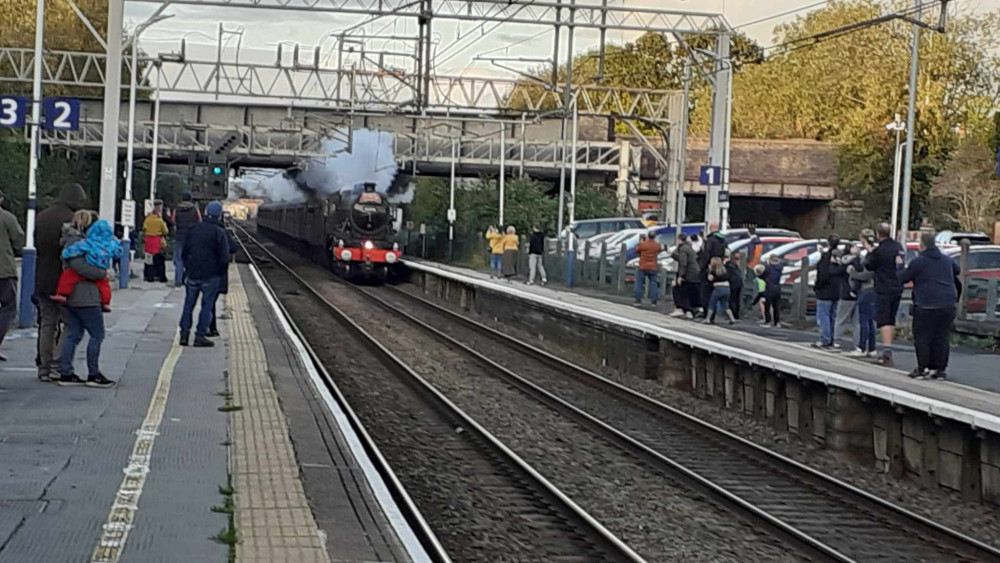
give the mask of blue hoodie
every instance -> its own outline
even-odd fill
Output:
[[[923,250],[898,276],[899,282],[903,284],[913,281],[913,299],[914,305],[923,309],[940,309],[955,306],[958,299],[958,278],[960,270],[956,262],[949,257],[944,255],[937,247]]]

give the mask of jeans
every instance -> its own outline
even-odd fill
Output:
[[[182,254],[184,243],[183,238],[176,238],[174,242],[173,255],[173,262],[175,269],[175,284],[179,286],[183,283],[184,269]]]
[[[876,295],[873,289],[859,292],[857,302],[857,312],[859,327],[858,348],[866,352],[874,352],[876,349],[876,330],[874,318],[875,312]]]
[[[89,377],[100,374],[99,363],[100,350],[105,334],[102,309],[98,306],[93,307],[66,307],[67,325],[67,334],[61,350],[60,363],[60,374],[65,375],[73,374],[73,359],[77,346],[82,339],[84,331],[89,335],[86,357]]]
[[[816,309],[816,317],[820,332],[820,339],[823,344],[828,346],[833,344],[833,332],[835,327],[838,301],[817,300]]]
[[[852,335],[857,337],[859,331],[856,326],[857,316],[857,300],[851,300],[843,299],[838,302],[836,319],[834,329],[834,341],[839,340],[843,335],[847,326],[852,326]]]
[[[944,371],[947,367],[950,353],[949,338],[956,313],[956,308],[951,306],[946,308],[929,309],[914,307],[912,324],[914,344],[919,369],[926,369]]]
[[[16,286],[17,278],[4,278],[0,280],[0,343],[1,345],[17,313],[17,297]]]
[[[529,254],[529,276],[528,281],[533,283],[536,276],[536,272],[540,272],[542,281],[543,283],[547,283],[547,274],[544,265],[543,256],[538,254]]]
[[[706,310],[706,315],[711,315],[717,313],[723,313],[729,307],[729,300],[731,293],[730,287],[727,285],[725,286],[714,286],[709,299],[708,306]]]
[[[490,254],[490,268],[493,273],[497,275],[500,275],[502,271],[502,254]]]
[[[651,302],[655,306],[658,299],[658,284],[657,282],[658,272],[654,270],[650,271],[642,270],[637,270],[635,276],[635,288],[634,297],[637,302],[641,302],[644,295],[644,283],[647,278],[649,281],[649,290]]]
[[[185,286],[186,291],[183,309],[180,321],[181,336],[187,336],[191,331],[193,316],[193,311],[200,294],[201,304],[195,336],[202,339],[207,334],[212,317],[214,305],[220,288],[221,277],[217,276],[204,280],[197,280],[187,279]]]

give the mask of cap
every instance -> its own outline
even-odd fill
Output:
[[[222,204],[217,201],[212,201],[206,206],[205,211],[206,215],[212,217],[221,217],[223,211]]]
[[[182,201],[191,201],[193,196],[192,195],[191,191],[184,191],[182,195]]]

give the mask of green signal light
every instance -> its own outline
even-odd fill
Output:
[[[214,166],[212,169],[212,174],[218,176],[223,174],[223,168],[220,166]]]

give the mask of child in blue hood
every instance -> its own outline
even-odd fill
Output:
[[[114,259],[120,257],[122,250],[120,243],[114,238],[113,232],[107,221],[100,219],[91,224],[92,217],[89,211],[82,210],[75,213],[72,223],[64,225],[62,241],[64,248],[62,254],[63,261],[84,255],[88,264],[107,270]],[[85,279],[70,268],[64,268],[60,276],[55,294],[50,298],[56,302],[65,303],[77,284]],[[109,280],[105,279],[93,281],[99,290],[103,311],[110,311],[111,291]]]

